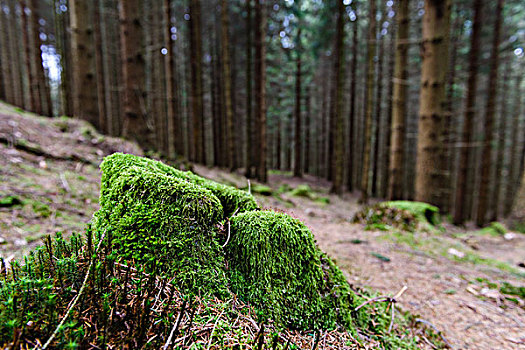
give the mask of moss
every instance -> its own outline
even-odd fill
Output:
[[[132,165],[121,169],[118,173],[105,172],[102,185],[101,208],[93,217],[92,228],[100,232],[105,231],[112,239],[114,250],[122,257],[148,267],[150,271],[158,268],[173,273],[174,281],[186,292],[196,293],[200,292],[220,294],[226,293],[226,282],[223,270],[224,260],[221,248],[218,242],[216,225],[223,216],[222,206],[218,199],[211,191],[177,177],[158,171],[153,167],[147,168]],[[102,170],[106,171],[111,163],[106,160]]]
[[[34,212],[39,216],[43,218],[47,218],[51,216],[52,212],[49,206],[46,204],[35,201],[33,201],[32,206]]]
[[[309,185],[305,184],[304,185],[300,185],[295,188],[288,193],[293,196],[304,197],[312,199],[316,199],[316,197]]]
[[[258,184],[254,184],[256,185],[251,186],[251,192],[265,196],[271,196],[273,193],[273,191],[271,187],[263,185]]]
[[[168,175],[202,187],[211,191],[220,201],[223,207],[225,217],[229,217],[234,213],[257,209],[257,205],[253,196],[247,192],[206,179],[189,172],[182,171],[171,167],[161,162],[149,159],[128,154],[116,153],[105,158],[101,166],[103,173],[102,177],[101,198],[101,205],[104,205],[103,201],[107,193],[106,183],[110,182],[128,167],[135,166],[161,174]]]
[[[13,196],[9,195],[10,196],[7,196],[0,198],[0,207],[11,207],[21,205],[23,204],[23,201],[18,198],[17,196]]]
[[[484,234],[488,234],[494,236],[498,236],[503,235],[508,232],[504,225],[498,222],[491,222],[490,225],[480,230],[480,233]]]
[[[388,207],[392,207],[408,211],[421,221],[425,221],[434,226],[438,226],[441,222],[439,214],[439,209],[436,207],[427,203],[410,201],[391,201],[387,202],[382,203]]]
[[[353,294],[340,270],[317,247],[310,231],[300,221],[285,214],[271,211],[251,211],[234,216],[231,220],[232,239],[226,247],[226,254],[230,264],[229,272],[232,291],[240,296],[245,301],[263,311],[261,316],[266,319],[271,319],[288,327],[301,329],[324,328],[333,328],[337,323],[347,327],[351,324],[350,307],[353,300]]]

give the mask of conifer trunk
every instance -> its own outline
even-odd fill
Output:
[[[29,38],[29,32],[30,30],[29,23],[26,11],[26,0],[20,1],[21,13],[21,22],[23,43],[24,53],[24,64],[28,82],[27,91],[29,95],[25,102],[24,108],[29,111],[34,111],[35,99],[36,94],[30,87],[31,83],[34,79],[33,69],[31,63],[32,59],[31,48]]]
[[[357,167],[355,166],[356,162],[356,153],[357,144],[356,139],[354,136],[356,132],[357,126],[356,103],[357,64],[358,48],[358,24],[356,19],[352,24],[352,56],[350,72],[350,83],[349,98],[350,102],[348,143],[350,148],[348,151],[347,162],[347,191],[353,191],[355,182],[354,173]]]
[[[301,37],[301,29],[299,27],[297,37],[296,57],[296,61],[295,100],[295,149],[294,154],[295,158],[294,163],[294,177],[302,177],[303,173],[303,167],[301,163],[302,148],[302,134],[301,129],[302,131],[301,118],[302,120],[301,111],[301,74],[302,76],[301,67],[302,63],[301,56],[301,43],[300,45]]]
[[[444,131],[444,117],[446,106],[446,98],[445,91],[448,63],[448,48],[450,17],[450,0],[426,0],[424,8],[422,43],[422,64],[419,117],[419,131],[417,149],[416,182],[415,200],[435,205],[442,209],[448,200],[448,175],[443,171],[446,167],[446,146],[443,139]]]
[[[171,21],[172,13],[170,0],[164,0],[164,40],[167,51],[166,55],[164,57],[166,87],[167,109],[167,128],[168,156],[174,158],[176,152],[180,154],[182,149],[181,144],[180,128],[176,111],[177,106],[176,93],[176,79],[174,71],[175,65],[175,59],[174,46],[171,38],[172,36],[171,29],[172,25]]]
[[[266,141],[266,42],[266,0],[256,0],[255,13],[256,11],[255,52],[255,74],[256,96],[256,114],[259,150],[257,160],[257,179],[262,182],[267,182],[266,152],[267,148]]]
[[[145,110],[145,94],[144,90],[145,74],[143,48],[143,25],[141,14],[141,0],[119,0],[119,10],[122,66],[123,92],[124,98],[122,110],[123,128],[122,132],[124,136],[136,141],[142,146],[147,149],[152,149],[152,144],[151,135],[144,112]]]
[[[471,37],[471,45],[469,57],[469,69],[467,87],[467,95],[464,120],[461,142],[459,166],[457,180],[454,220],[454,224],[462,224],[469,218],[471,212],[468,197],[472,195],[472,185],[467,180],[470,174],[473,170],[471,167],[471,158],[473,155],[472,138],[476,108],[476,97],[478,69],[478,64],[480,45],[481,20],[483,0],[474,0],[473,6],[474,12],[473,26]]]
[[[372,126],[372,118],[374,102],[373,99],[374,85],[375,69],[374,60],[376,48],[376,0],[369,0],[369,16],[368,39],[367,69],[366,84],[366,99],[364,139],[363,163],[361,182],[361,192],[360,203],[367,203],[369,194],[370,161]]]
[[[191,89],[192,120],[193,148],[192,160],[203,164],[205,160],[204,149],[204,141],[203,128],[204,124],[203,115],[203,100],[202,77],[202,50],[201,27],[201,5],[200,0],[189,0],[190,16],[190,33]]]
[[[101,30],[100,7],[100,0],[94,0],[93,3],[94,8],[93,13],[94,38],[95,42],[95,54],[96,76],[96,80],[98,103],[97,102],[98,110],[99,129],[106,134],[108,131],[105,100],[105,89],[103,59],[102,35]]]
[[[92,22],[89,15],[89,2],[81,0],[70,0],[69,5],[69,9],[72,33],[72,58],[73,80],[74,84],[73,89],[73,100],[75,116],[87,121],[93,125],[99,130],[97,86],[95,67],[93,29]]]
[[[223,84],[222,89],[224,93],[224,103],[226,122],[226,131],[223,136],[226,140],[226,146],[228,166],[231,171],[235,170],[237,167],[235,160],[235,146],[233,117],[232,94],[232,83],[230,59],[229,38],[229,17],[227,4],[227,0],[221,0],[221,47]]]
[[[497,89],[499,61],[499,49],[501,26],[501,20],[504,0],[498,0],[496,8],[491,56],[490,61],[490,68],[488,84],[488,93],[487,104],[485,112],[485,137],[482,156],[481,183],[479,191],[479,198],[476,222],[478,226],[482,226],[487,223],[490,201],[491,178],[492,160],[492,147],[494,128],[494,116],[496,108]]]
[[[409,0],[399,0],[398,5],[398,25],[396,39],[395,64],[394,68],[392,106],[392,129],[390,159],[390,164],[388,198],[390,200],[398,200],[403,199],[404,158],[405,138],[405,129],[408,82],[408,45],[409,23]]]

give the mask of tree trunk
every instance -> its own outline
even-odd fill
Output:
[[[227,0],[221,0],[221,50],[222,62],[223,84],[222,89],[224,92],[224,102],[226,122],[226,131],[222,137],[226,137],[228,166],[231,172],[237,168],[235,160],[235,148],[233,116],[232,95],[232,85],[230,59],[229,40],[229,17],[227,4]]]
[[[191,79],[191,91],[192,119],[193,149],[192,160],[203,164],[205,160],[204,150],[203,119],[203,100],[202,77],[202,49],[201,26],[201,5],[200,0],[189,0],[190,16],[190,25]]]
[[[73,91],[73,100],[75,116],[87,121],[100,130],[98,115],[98,108],[97,85],[95,67],[93,32],[92,22],[89,15],[89,2],[81,0],[70,0],[69,9],[72,33],[72,58],[73,80],[74,84]]]
[[[354,174],[356,167],[356,153],[357,143],[354,134],[356,133],[357,125],[356,102],[357,65],[358,47],[358,24],[357,19],[352,24],[353,31],[352,32],[352,56],[351,65],[349,98],[350,102],[349,121],[349,127],[348,142],[349,146],[347,164],[348,164],[347,183],[347,187],[348,191],[353,191],[354,187]]]
[[[294,154],[295,158],[294,163],[294,173],[293,171],[295,177],[302,177],[303,173],[303,166],[301,162],[302,158],[302,142],[301,109],[301,64],[302,64],[301,57],[301,28],[299,28],[297,35],[296,60],[295,99],[295,147]]]
[[[493,196],[493,211],[491,221],[495,221],[499,219],[500,213],[502,192],[502,181],[505,176],[503,169],[504,169],[506,132],[507,128],[507,103],[505,94],[509,89],[509,81],[512,67],[510,59],[507,59],[506,67],[502,81],[503,85],[501,89],[502,94],[501,98],[500,121],[499,120],[498,140],[496,161],[495,180]]]
[[[123,89],[124,98],[122,110],[123,114],[123,135],[128,138],[136,141],[143,147],[147,149],[152,149],[152,144],[151,135],[145,114],[145,97],[144,88],[145,77],[143,47],[143,29],[141,13],[141,0],[119,0],[119,9],[122,67]]]
[[[376,0],[369,0],[369,16],[368,39],[367,71],[366,86],[366,100],[364,141],[363,163],[361,187],[361,194],[360,203],[368,203],[369,190],[371,139],[372,128],[373,100],[374,85],[375,69],[374,60],[376,48]]]
[[[404,158],[405,140],[405,125],[407,110],[408,70],[409,10],[409,0],[400,0],[398,3],[398,24],[396,40],[395,62],[393,83],[392,130],[390,160],[390,167],[388,197],[389,200],[398,200],[403,199]]]
[[[375,126],[374,151],[372,177],[372,187],[371,192],[373,196],[378,197],[378,187],[380,163],[380,151],[381,143],[380,143],[382,124],[381,126],[382,102],[383,78],[383,66],[384,44],[384,37],[379,33],[377,38],[378,42],[377,67],[378,65],[377,73],[375,105]],[[385,17],[381,17],[380,24],[383,19]],[[383,14],[385,8],[383,6]],[[379,32],[382,30],[380,26]]]
[[[483,147],[481,183],[479,191],[479,198],[476,222],[479,227],[487,223],[487,215],[489,211],[490,199],[492,159],[492,146],[494,130],[494,117],[496,106],[498,76],[499,60],[499,49],[501,26],[501,20],[503,8],[503,0],[498,0],[496,8],[494,27],[494,32],[490,62],[490,68],[488,84],[488,93],[487,104],[485,114],[485,138]]]
[[[467,94],[463,130],[461,139],[462,147],[461,147],[457,182],[454,219],[454,224],[463,224],[470,216],[471,210],[469,203],[468,197],[472,195],[472,185],[467,180],[470,174],[473,170],[471,167],[473,152],[472,141],[473,135],[474,121],[476,110],[476,96],[478,72],[478,65],[480,45],[481,23],[483,0],[474,0],[473,6],[474,12],[473,26],[471,37],[471,45],[469,57],[469,73],[467,85]]]
[[[27,90],[29,94],[27,101],[26,100],[24,108],[29,111],[34,111],[36,93],[30,87],[32,82],[35,78],[33,72],[33,68],[31,64],[32,60],[31,48],[29,38],[29,34],[30,28],[28,19],[26,11],[26,0],[20,1],[21,13],[21,22],[23,42],[24,54],[24,63],[25,69],[27,73],[27,79],[28,83]]]
[[[12,72],[13,76],[12,84],[14,93],[14,99],[13,103],[17,106],[23,108],[24,104],[23,83],[23,77],[22,73],[20,60],[18,58],[19,52],[21,52],[19,45],[19,32],[17,23],[16,8],[16,4],[14,0],[8,0],[9,13],[8,20],[8,27],[10,39],[10,45],[9,49],[17,56],[9,62],[11,66],[10,68]]]
[[[4,89],[5,98],[7,102],[12,104],[14,102],[13,79],[13,73],[10,67],[10,63],[12,59],[13,52],[10,51],[10,38],[8,30],[9,26],[8,27],[6,16],[3,8],[0,12],[0,23],[1,47],[0,47],[2,55],[1,59],[2,65],[2,77]]]
[[[98,103],[98,113],[99,129],[104,133],[108,133],[108,125],[106,116],[105,93],[105,89],[103,59],[104,55],[103,53],[100,12],[100,0],[93,0],[94,11],[93,22],[94,29],[95,51],[96,76],[96,80]]]
[[[166,55],[164,57],[166,86],[167,106],[167,110],[168,156],[174,158],[176,152],[180,154],[182,149],[181,144],[180,125],[176,111],[177,102],[176,99],[176,79],[174,71],[175,63],[175,56],[171,30],[172,25],[171,21],[172,13],[170,0],[164,0],[164,40],[167,51]]]
[[[338,7],[338,11],[336,35],[336,45],[334,71],[336,74],[334,82],[335,86],[335,104],[334,137],[333,182],[331,192],[342,195],[343,191],[344,163],[344,134],[343,111],[344,69],[344,19],[346,14],[344,5],[342,1],[337,1]]]
[[[253,124],[252,101],[252,44],[253,46],[252,37],[252,0],[246,0],[246,9],[247,13],[246,24],[246,136],[246,151],[245,149],[246,157],[246,171],[245,176],[252,179],[255,175],[256,162],[255,164],[255,150],[257,146],[255,138],[253,137],[254,131]]]
[[[266,7],[266,0],[256,0],[255,13],[256,11],[255,42],[255,74],[256,96],[256,113],[258,137],[259,151],[257,159],[258,160],[257,171],[257,179],[262,182],[267,182],[266,153],[266,67]]]
[[[506,192],[503,213],[505,217],[511,214],[517,187],[516,184],[520,182],[518,178],[519,171],[518,166],[519,162],[517,158],[518,144],[518,134],[521,109],[521,83],[523,76],[523,72],[519,71],[515,81],[515,89],[514,87],[515,96],[513,116],[513,120],[511,128],[511,135],[509,155],[509,159],[508,178],[506,186]]]
[[[450,15],[450,0],[441,1],[433,0],[426,0],[424,9],[422,43],[422,64],[419,117],[419,130],[417,150],[416,179],[416,200],[435,205],[442,209],[448,200],[448,176],[444,172],[447,161],[443,137],[444,131],[444,115],[446,107],[446,98],[445,91],[448,61],[448,50]]]
[[[306,112],[305,117],[305,131],[304,135],[305,139],[304,155],[303,162],[303,172],[309,174],[311,167],[310,162],[312,158],[311,155],[311,147],[310,142],[311,144],[312,123],[311,102],[311,88],[309,88],[305,97]]]

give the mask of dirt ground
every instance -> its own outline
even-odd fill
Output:
[[[399,232],[395,231],[367,231],[363,224],[352,223],[353,216],[360,208],[354,195],[348,193],[342,198],[328,194],[328,184],[310,176],[300,180],[284,174],[271,174],[269,183],[275,192],[272,196],[257,196],[260,206],[284,211],[301,220],[312,230],[319,245],[333,257],[344,271],[352,284],[373,289],[383,295],[394,295],[406,285],[406,290],[398,300],[398,308],[418,315],[421,320],[440,330],[453,349],[525,349],[525,301],[501,293],[499,289],[505,282],[525,287],[525,269],[518,265],[525,263],[525,234],[509,233],[504,236],[482,233],[471,227],[464,229],[446,225],[444,231]],[[105,155],[118,151],[140,154],[140,150],[132,144],[122,140],[98,135],[84,123],[72,120],[38,118],[0,103],[0,199],[13,195],[21,204],[0,208],[0,256],[8,260],[18,257],[39,243],[41,236],[59,231],[67,233],[82,230],[97,207],[100,175],[97,165]],[[196,165],[195,173],[239,187],[247,187],[247,180],[242,176]],[[293,188],[308,182],[316,196],[328,199],[328,204],[308,198],[293,196],[286,192],[277,195],[277,189],[284,186]],[[515,215],[523,217],[525,209],[525,192],[522,188]]]

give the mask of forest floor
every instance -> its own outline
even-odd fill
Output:
[[[525,287],[525,234],[511,231],[504,235],[481,231],[472,226],[460,228],[444,224],[444,230],[411,232],[366,230],[364,224],[353,224],[353,215],[362,208],[353,194],[347,194],[342,198],[328,194],[329,183],[310,176],[299,179],[283,173],[272,173],[268,179],[272,194],[265,196],[256,194],[259,204],[264,207],[286,212],[302,221],[312,230],[320,247],[331,255],[346,274],[351,284],[373,289],[384,295],[394,295],[406,285],[407,289],[398,301],[399,308],[417,315],[441,332],[454,349],[525,349],[525,307],[523,298],[515,298],[504,292],[508,286]],[[98,165],[104,156],[117,151],[141,154],[140,148],[121,139],[97,135],[89,125],[79,121],[65,118],[51,119],[41,118],[0,103],[0,256],[9,260],[19,257],[40,243],[43,236],[61,231],[66,234],[83,230],[98,207],[100,176]],[[219,169],[195,166],[194,171],[203,176],[242,188],[248,187],[244,176],[229,173]],[[513,217],[514,222],[525,220],[525,191],[522,187]],[[310,198],[292,195],[288,190],[307,183],[312,189]]]

